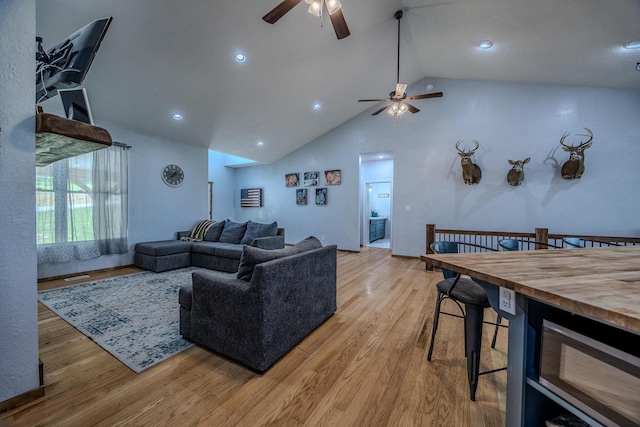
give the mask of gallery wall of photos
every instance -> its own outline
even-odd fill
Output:
[[[318,171],[304,172],[303,174],[297,173],[291,173],[285,174],[285,185],[289,188],[295,188],[295,199],[297,205],[308,205],[308,198],[315,198],[315,205],[326,205],[328,196],[328,186],[337,185],[341,185],[341,170],[326,170],[322,174]],[[301,187],[312,187],[310,188],[299,188]]]

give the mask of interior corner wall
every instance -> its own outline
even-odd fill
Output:
[[[393,150],[395,164],[393,182],[393,254],[417,257],[425,251],[425,225],[430,222],[444,228],[517,231],[532,231],[537,227],[547,227],[554,233],[639,236],[640,199],[636,196],[640,183],[640,173],[636,165],[640,152],[637,136],[640,132],[640,91],[551,85],[541,85],[426,78],[408,87],[407,93],[444,91],[443,98],[414,101],[421,112],[414,115],[407,114],[396,120],[385,115],[371,116],[377,105],[271,165],[249,167],[236,171],[236,190],[254,186],[264,187],[264,208],[235,208],[238,219],[276,220],[286,228],[287,242],[292,243],[311,234],[325,237],[325,243],[336,243],[340,249],[359,250],[359,154]],[[343,185],[328,187],[328,205],[316,207],[311,196],[306,206],[296,206],[294,188],[285,188],[284,174],[341,168]],[[585,172],[581,179],[567,180],[560,177],[560,168],[569,155],[560,148],[559,141],[564,132],[583,133],[586,126],[594,132],[593,146],[585,152]],[[454,144],[461,139],[469,145],[474,138],[481,144],[473,159],[482,168],[482,181],[475,185],[463,184],[459,157]],[[506,182],[510,159],[522,159],[529,156],[533,160],[525,166],[525,180],[520,187],[511,187]],[[565,142],[575,145],[579,137],[572,136]]]
[[[208,173],[209,181],[213,183],[213,198],[212,203],[213,219],[219,221],[227,219],[234,219],[235,215],[234,203],[235,199],[234,194],[235,168],[224,166],[228,163],[228,159],[234,157],[229,155],[211,150],[208,150],[209,156]]]
[[[35,0],[1,0],[0,5],[0,58],[0,172],[0,229],[4,243],[0,247],[0,403],[39,387],[37,311],[37,284],[35,268],[35,133],[35,84],[34,69],[35,47]]]

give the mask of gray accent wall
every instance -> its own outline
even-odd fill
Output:
[[[35,86],[34,69],[35,47],[35,0],[1,0],[0,5],[0,106],[0,226],[3,241],[0,250],[0,401],[4,401],[39,387],[38,364],[37,293],[35,246],[35,125],[34,112]]]
[[[546,227],[556,233],[640,236],[640,200],[637,196],[640,183],[637,161],[640,156],[640,92],[594,88],[425,78],[407,89],[409,94],[443,90],[444,98],[414,101],[421,112],[415,115],[407,114],[397,121],[385,114],[371,116],[377,105],[271,165],[249,167],[236,171],[236,190],[252,186],[264,186],[265,203],[263,209],[241,209],[235,202],[238,219],[275,219],[286,228],[287,242],[293,243],[309,235],[323,236],[325,244],[337,244],[340,249],[359,250],[361,195],[362,187],[359,183],[359,154],[391,150],[394,155],[393,200],[393,254],[417,257],[425,251],[425,224],[434,223],[443,228],[532,231],[537,227]],[[311,197],[307,206],[296,207],[294,189],[284,187],[285,173],[342,168],[342,185],[329,188],[327,206],[315,206]],[[560,148],[559,141],[564,132],[583,133],[586,126],[595,134],[592,147],[585,152],[585,173],[580,180],[563,180],[560,175],[560,168],[569,155]],[[455,143],[460,139],[470,145],[475,138],[481,143],[474,158],[482,170],[482,181],[476,185],[464,185]],[[525,166],[525,182],[519,187],[511,187],[506,182],[510,159],[522,159],[529,156],[533,160]],[[566,143],[578,143],[576,139],[568,138]]]

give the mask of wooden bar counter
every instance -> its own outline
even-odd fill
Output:
[[[593,425],[603,425],[546,390],[537,381],[542,317],[556,317],[567,318],[574,324],[589,324],[585,328],[604,328],[604,335],[624,334],[624,341],[632,341],[631,347],[640,348],[640,246],[626,247],[498,252],[485,252],[458,254],[434,254],[424,255],[420,258],[436,266],[468,275],[483,286],[487,292],[492,307],[509,320],[509,335],[506,426],[537,425],[541,422],[528,406],[544,406],[534,400],[533,395],[544,394],[553,402],[548,405],[558,405],[569,410]],[[515,291],[515,314],[508,313],[501,309],[499,299],[500,287]]]

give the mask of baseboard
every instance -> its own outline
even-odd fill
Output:
[[[4,413],[17,408],[40,398],[45,395],[45,388],[42,384],[41,386],[16,396],[5,401],[0,403],[0,413]]]
[[[132,263],[131,265],[126,265],[107,268],[75,273],[66,275],[56,276],[38,279],[38,283],[42,283],[52,281],[63,279],[72,278],[76,276],[97,274],[112,271],[116,271],[121,269],[135,267]]]

